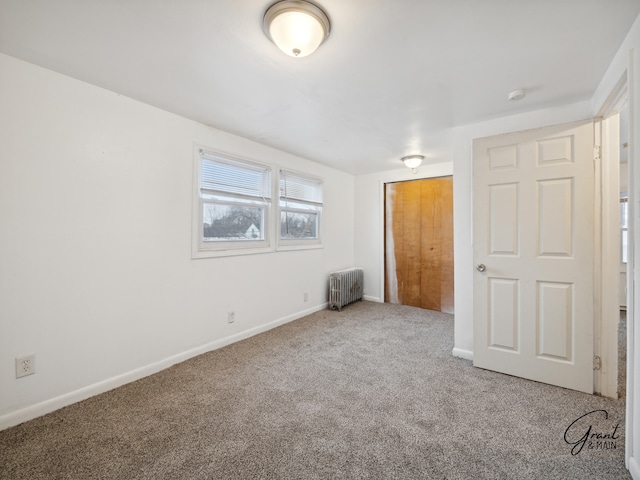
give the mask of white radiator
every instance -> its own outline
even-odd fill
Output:
[[[337,271],[330,274],[329,283],[329,309],[337,308],[340,312],[342,307],[355,301],[362,300],[363,294],[363,268],[351,268],[345,270]]]

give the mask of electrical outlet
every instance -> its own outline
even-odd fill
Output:
[[[309,300],[309,294],[308,292],[304,292],[303,295],[303,300],[304,302],[308,302]]]
[[[229,311],[228,314],[228,323],[234,323],[235,321],[235,311]]]
[[[16,378],[20,378],[28,375],[35,374],[35,354],[21,357],[15,359],[16,373]]]

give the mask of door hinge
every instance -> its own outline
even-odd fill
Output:
[[[598,356],[594,356],[593,363],[593,369],[596,370],[600,370],[601,368],[601,358]]]
[[[601,158],[601,147],[599,146],[594,146],[594,159],[595,161],[599,161]]]

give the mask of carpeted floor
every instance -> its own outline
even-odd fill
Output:
[[[190,360],[149,377],[0,433],[0,479],[361,479],[631,479],[624,466],[624,401],[597,397],[474,368],[470,362],[452,357],[453,316],[414,308],[366,302],[349,305],[341,312],[323,311],[252,338]],[[592,427],[589,433],[617,437],[589,442],[575,455],[581,443],[569,445],[564,437],[574,444]],[[566,431],[576,419],[594,410],[607,410],[585,416]]]
[[[626,310],[620,310],[620,321],[618,325],[618,396],[623,399],[626,397],[626,371],[627,349],[626,333],[627,331],[627,319]]]

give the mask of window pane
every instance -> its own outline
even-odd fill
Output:
[[[318,213],[304,213],[281,211],[281,239],[318,239]]]
[[[205,242],[218,241],[253,241],[264,240],[264,208],[255,206],[224,205],[218,204],[204,204],[203,213],[203,238]]]
[[[623,228],[627,228],[628,226],[628,202],[626,201],[621,201],[620,204],[620,227]]]
[[[626,230],[622,230],[621,233],[621,257],[622,263],[627,263],[628,255],[627,253],[628,249],[628,231]]]

